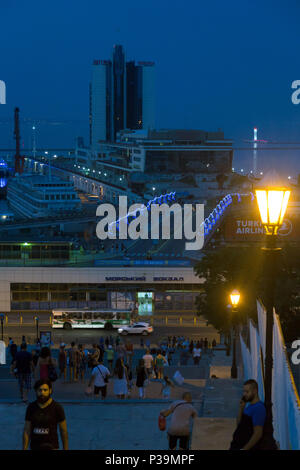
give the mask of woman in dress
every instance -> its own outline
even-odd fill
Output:
[[[125,397],[128,393],[128,381],[127,370],[125,366],[122,358],[118,358],[115,365],[114,374],[116,378],[114,380],[114,394],[118,397],[116,398],[124,399]]]

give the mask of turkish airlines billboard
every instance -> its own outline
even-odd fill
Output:
[[[247,217],[243,216],[239,217],[235,216],[226,220],[225,227],[225,241],[262,241],[265,235],[265,232],[260,220],[254,217]],[[278,231],[279,238],[285,239],[288,241],[300,241],[300,219],[288,217],[284,219],[283,224]]]

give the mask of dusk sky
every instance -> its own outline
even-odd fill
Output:
[[[134,0],[114,0],[107,2],[97,0],[79,1],[53,0],[47,3],[36,0],[1,2],[0,11],[1,28],[0,59],[0,79],[5,81],[7,89],[7,105],[0,105],[0,148],[14,147],[12,119],[14,107],[19,105],[22,119],[69,121],[58,124],[37,124],[37,145],[44,147],[73,147],[75,136],[82,135],[88,144],[89,86],[92,60],[97,59],[111,59],[113,44],[124,45],[127,59],[152,60],[156,63],[156,128],[198,128],[206,130],[223,129],[226,138],[233,138],[235,147],[246,147],[244,139],[251,139],[253,126],[258,126],[260,138],[285,142],[299,142],[298,149],[286,151],[266,151],[259,154],[259,167],[265,169],[270,166],[300,174],[300,105],[292,105],[292,81],[300,79],[299,56],[299,25],[300,1],[235,0],[206,2],[199,0],[152,0],[145,2]],[[235,168],[251,168],[250,152],[236,151],[234,163]],[[30,145],[30,125],[22,123],[22,135],[25,147]]]

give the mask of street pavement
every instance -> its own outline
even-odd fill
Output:
[[[133,387],[131,398],[126,400],[118,400],[113,397],[113,378],[108,387],[108,396],[106,401],[87,397],[84,392],[86,384],[76,383],[63,383],[59,380],[54,383],[53,397],[63,405],[67,418],[70,448],[74,450],[93,450],[97,449],[116,450],[167,450],[166,432],[159,431],[157,422],[160,410],[168,408],[172,400],[180,398],[183,391],[190,391],[199,417],[195,420],[192,439],[192,449],[207,448],[213,449],[228,448],[228,442],[230,442],[235,415],[242,389],[242,382],[238,380],[224,379],[209,379],[210,365],[226,363],[231,359],[225,356],[225,351],[215,351],[214,356],[204,355],[200,362],[200,366],[175,364],[180,358],[179,353],[174,354],[174,366],[165,368],[165,372],[171,377],[175,369],[180,370],[185,380],[182,386],[176,386],[172,391],[171,400],[165,400],[160,397],[161,383],[153,379],[147,388],[145,401],[137,399],[137,388]],[[0,450],[21,449],[21,441],[26,407],[18,396],[18,387],[15,379],[7,376],[8,366],[0,366],[0,411],[3,436],[0,442]],[[144,352],[141,348],[135,352],[135,363]],[[224,427],[224,419],[231,423]],[[36,397],[31,392],[30,401]]]

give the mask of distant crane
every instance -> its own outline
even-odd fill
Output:
[[[19,174],[23,173],[24,165],[24,156],[21,156],[20,151],[20,136],[19,115],[19,108],[17,107],[15,108],[14,117],[14,123],[15,127],[14,128],[14,137],[16,141],[15,165],[14,173],[16,176],[17,172]]]

